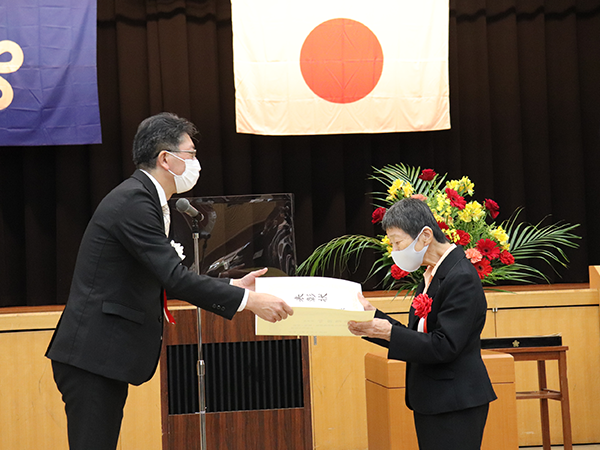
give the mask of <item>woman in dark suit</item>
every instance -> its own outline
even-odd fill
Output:
[[[349,322],[351,332],[388,348],[388,359],[407,361],[406,378],[406,404],[413,412],[420,450],[474,450],[480,448],[489,405],[496,397],[481,357],[480,336],[485,322],[487,305],[479,276],[461,248],[447,241],[428,206],[420,200],[409,198],[397,202],[386,212],[382,224],[392,244],[394,261],[401,269],[411,272],[424,265],[428,268],[414,296],[420,300],[410,308],[408,327],[378,310],[373,320],[368,322]],[[362,295],[361,300],[366,309],[375,309]],[[424,306],[431,298],[430,311]]]

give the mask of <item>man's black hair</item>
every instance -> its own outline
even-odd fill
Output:
[[[196,127],[189,121],[174,114],[164,112],[148,118],[141,122],[136,133],[133,144],[133,161],[136,167],[142,169],[153,169],[156,165],[156,160],[159,154],[162,150],[177,151],[183,135],[188,134],[192,139],[198,132]]]

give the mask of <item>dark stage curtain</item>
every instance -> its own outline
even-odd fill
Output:
[[[235,134],[230,9],[228,0],[98,0],[98,69],[103,145],[52,147],[1,147],[0,208],[0,306],[60,304],[66,301],[79,242],[93,210],[105,194],[133,172],[130,150],[136,127],[143,118],[161,111],[171,111],[190,119],[201,129],[200,158],[203,169],[193,195],[208,195],[291,192],[296,198],[295,218],[298,259],[303,261],[317,245],[345,233],[375,234],[382,231],[370,223],[372,207],[368,192],[381,189],[367,179],[372,167],[401,162],[450,174],[451,178],[467,175],[476,185],[475,199],[494,198],[501,206],[501,221],[519,206],[525,207],[522,219],[535,223],[550,214],[552,219],[580,223],[581,247],[568,252],[571,266],[552,279],[556,282],[587,282],[587,266],[600,263],[600,237],[592,231],[600,220],[597,197],[600,192],[600,0],[450,0],[450,86],[452,129],[448,131],[370,135],[264,137]]]

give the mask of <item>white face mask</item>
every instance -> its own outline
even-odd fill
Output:
[[[429,246],[424,246],[422,250],[417,252],[415,249],[416,244],[425,227],[424,227],[419,234],[407,248],[397,251],[392,251],[391,254],[392,258],[397,266],[401,269],[408,272],[413,272],[419,268],[423,263],[424,255]]]
[[[178,175],[169,170],[170,173],[174,175],[174,179],[177,193],[183,193],[192,189],[198,181],[201,168],[199,161],[195,158],[189,159],[184,159],[171,152],[166,152],[186,163],[185,164],[185,171],[180,175]]]

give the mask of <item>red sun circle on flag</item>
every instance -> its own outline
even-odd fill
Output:
[[[318,96],[330,102],[343,104],[357,101],[368,95],[376,86],[381,76],[383,67],[383,52],[379,41],[373,32],[363,24],[352,19],[336,18],[322,23],[311,31],[302,46],[300,57],[300,66],[303,78],[310,89]]]

